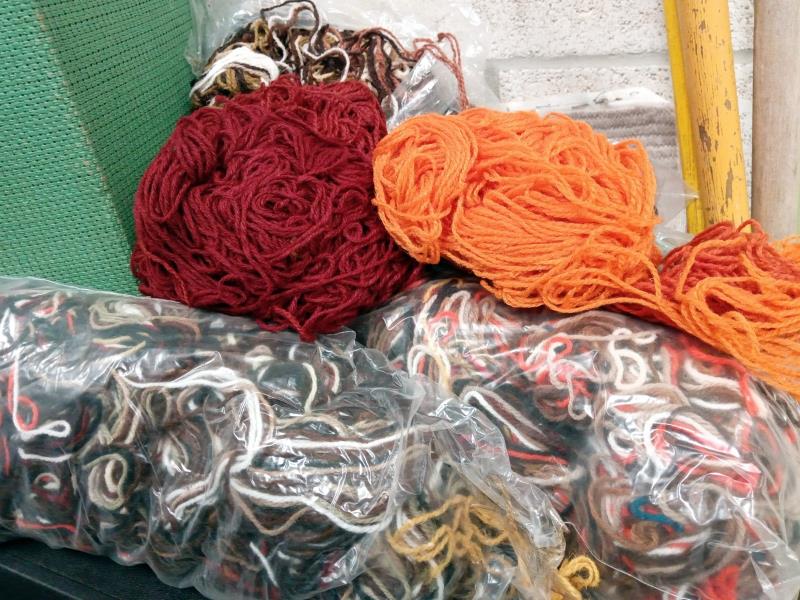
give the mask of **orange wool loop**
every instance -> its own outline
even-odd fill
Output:
[[[654,242],[655,210],[655,176],[645,151],[637,140],[613,143],[586,124],[558,114],[539,115],[531,112],[504,113],[475,108],[454,116],[424,115],[404,122],[378,144],[374,154],[375,200],[381,219],[393,238],[418,261],[436,264],[444,257],[482,277],[483,285],[512,307],[547,306],[560,312],[577,312],[612,304],[622,310],[675,325],[735,357],[771,383],[800,396],[800,255],[796,241],[773,247],[755,222],[751,233],[727,224],[715,226],[662,261]]]

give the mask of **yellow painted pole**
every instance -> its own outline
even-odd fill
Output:
[[[692,134],[692,123],[684,69],[683,54],[678,19],[677,0],[664,0],[663,4],[672,79],[676,121],[677,136],[683,177],[684,181],[689,188],[695,192],[699,192],[699,186]],[[695,235],[704,229],[704,218],[702,205],[698,196],[689,201],[686,208],[687,218],[687,230]]]
[[[692,126],[693,143],[696,156],[700,198],[703,205],[706,226],[723,221],[733,221],[736,225],[750,218],[744,165],[730,28],[728,0],[681,0],[677,2],[680,33],[683,44],[683,54]]]

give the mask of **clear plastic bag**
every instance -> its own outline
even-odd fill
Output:
[[[692,234],[668,228],[661,225],[657,225],[654,232],[656,245],[664,256],[674,249],[690,242],[694,238]]]
[[[381,100],[390,128],[413,115],[428,112],[449,113],[461,110],[459,86],[453,72],[441,59],[445,56],[456,58],[446,41],[438,40],[439,31],[453,34],[459,44],[466,94],[474,105],[495,106],[498,102],[485,77],[486,57],[481,42],[481,19],[466,0],[438,4],[416,0],[409,1],[391,0],[315,0],[313,5],[322,22],[343,31],[381,28],[393,34],[410,49],[418,39],[437,42],[442,54],[428,52],[405,74],[393,93]],[[202,76],[215,52],[229,42],[235,34],[254,21],[267,9],[271,15],[288,15],[299,6],[295,3],[283,3],[277,0],[191,0],[193,26],[186,52],[187,59],[196,75]],[[270,69],[260,68],[252,72],[266,83],[274,79]],[[313,11],[309,8],[305,20]]]
[[[29,536],[51,545],[109,556],[123,564],[147,563],[168,585],[194,586],[211,598],[366,598],[382,582],[404,598],[403,589],[422,591],[435,598],[440,587],[461,590],[469,581],[499,599],[515,588],[522,597],[546,598],[554,571],[563,553],[562,523],[539,489],[510,472],[499,432],[478,412],[440,397],[432,386],[389,369],[382,354],[356,346],[352,331],[329,336],[314,344],[302,343],[295,334],[263,332],[248,320],[198,311],[171,302],[75,289],[37,280],[0,278],[0,539]],[[496,544],[472,543],[473,555],[433,556],[435,564],[447,563],[438,579],[429,577],[429,564],[384,549],[410,513],[437,511],[453,489],[502,513],[493,502],[512,502],[514,513],[504,532],[480,522],[477,530],[503,536]],[[424,534],[433,526],[452,524],[456,507],[447,506],[419,528]],[[425,542],[418,531],[400,536],[406,544]]]
[[[460,402],[449,400],[436,406],[436,394],[427,394],[433,401],[417,413],[415,420],[417,436],[408,446],[413,458],[407,462],[406,476],[402,479],[406,498],[385,536],[376,537],[369,551],[364,573],[350,585],[355,597],[406,600],[421,598],[456,598],[491,599],[523,598],[551,600],[551,589],[557,589],[555,571],[563,555],[563,524],[543,493],[528,480],[513,473],[506,457],[501,434],[485,416]],[[413,562],[423,567],[411,570]]]
[[[754,598],[794,599],[800,589],[800,410],[793,398],[751,377],[740,365],[681,332],[604,310],[564,316],[545,310],[516,310],[505,306],[475,282],[453,279],[430,282],[402,295],[356,324],[366,344],[387,354],[392,366],[427,375],[485,414],[502,430],[514,471],[535,477],[577,532],[578,543],[607,567],[602,587],[591,595],[596,598],[679,598],[685,600],[750,600]]]

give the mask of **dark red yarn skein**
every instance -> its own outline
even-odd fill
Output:
[[[372,206],[372,149],[386,133],[384,117],[375,96],[360,81],[302,87],[296,77],[287,74],[259,90],[219,102],[220,108],[202,108],[179,121],[172,135],[147,170],[137,192],[134,211],[137,239],[130,265],[143,293],[232,314],[253,316],[268,330],[296,329],[306,341],[321,333],[333,332],[365,310],[376,307],[419,277],[420,268],[387,234]]]

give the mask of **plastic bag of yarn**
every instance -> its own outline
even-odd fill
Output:
[[[680,598],[686,600],[748,600],[754,598],[794,599],[800,587],[800,410],[792,397],[755,379],[736,361],[675,330],[604,310],[564,316],[545,309],[522,310],[506,307],[476,282],[451,279],[432,281],[397,297],[388,306],[360,319],[356,326],[362,341],[386,354],[391,364],[415,374],[425,374],[487,416],[502,431],[513,471],[529,475],[545,490],[577,534],[578,545],[604,565],[602,585],[591,597]]]
[[[563,408],[565,383],[555,375],[532,383],[526,375],[526,359],[530,352],[519,345],[524,334],[524,328],[516,312],[471,282],[445,279],[427,283],[397,297],[386,306],[359,319],[355,325],[363,343],[384,353],[394,367],[416,375],[424,375],[441,385],[443,389],[458,396],[463,402],[487,414],[505,434],[508,456],[514,471],[530,478],[549,494],[555,507],[563,513],[570,507],[574,484],[586,474],[582,465],[568,461],[572,440],[563,430],[570,432],[574,429]],[[538,398],[533,419],[524,415],[535,407],[527,407],[535,383]],[[590,368],[589,356],[584,367]]]
[[[502,434],[484,414],[452,397],[442,402],[436,393],[428,393],[415,418],[414,441],[409,443],[407,469],[412,476],[403,478],[406,498],[385,536],[378,537],[369,551],[364,574],[355,579],[344,595],[356,597],[408,600],[420,598],[449,598],[578,600],[600,583],[599,567],[591,558],[573,552],[564,556],[563,525],[544,494],[532,481],[513,472],[508,461]],[[431,385],[426,379],[419,382],[426,387]]]
[[[388,586],[417,591],[399,598],[441,597],[441,590],[464,590],[474,583],[499,598],[519,588],[522,597],[546,597],[563,552],[562,523],[539,489],[511,472],[498,430],[477,411],[437,396],[432,386],[390,369],[381,353],[357,346],[352,331],[305,344],[294,334],[265,332],[249,320],[203,312],[172,302],[75,289],[39,280],[0,278],[0,538],[30,537],[51,545],[104,555],[126,565],[146,563],[169,585],[194,586],[210,598],[371,598],[369,591]]]
[[[564,550],[562,529],[563,525],[543,493],[530,480],[513,474],[504,450],[502,434],[483,414],[457,401],[448,400],[439,405],[423,403],[415,418],[417,438],[409,444],[408,477],[403,478],[406,499],[385,535],[377,538],[369,551],[363,575],[355,579],[351,587],[355,597],[409,600],[420,598],[485,598],[490,599],[525,598],[552,599],[581,597],[580,590],[596,586],[599,576],[596,565],[585,557],[566,560],[559,566]],[[436,394],[428,394],[428,398],[436,400]]]
[[[411,3],[393,0],[342,2],[335,0],[289,0],[285,2],[256,0],[192,0],[193,26],[187,57],[198,78],[190,94],[193,106],[211,105],[218,95],[230,96],[268,84],[281,73],[293,72],[305,83],[351,79],[362,80],[377,95],[391,127],[408,117],[425,112],[450,113],[464,109],[468,100],[483,105],[496,105],[497,99],[486,81],[484,49],[480,46],[480,19],[468,3],[461,1],[441,6],[416,1]]]

